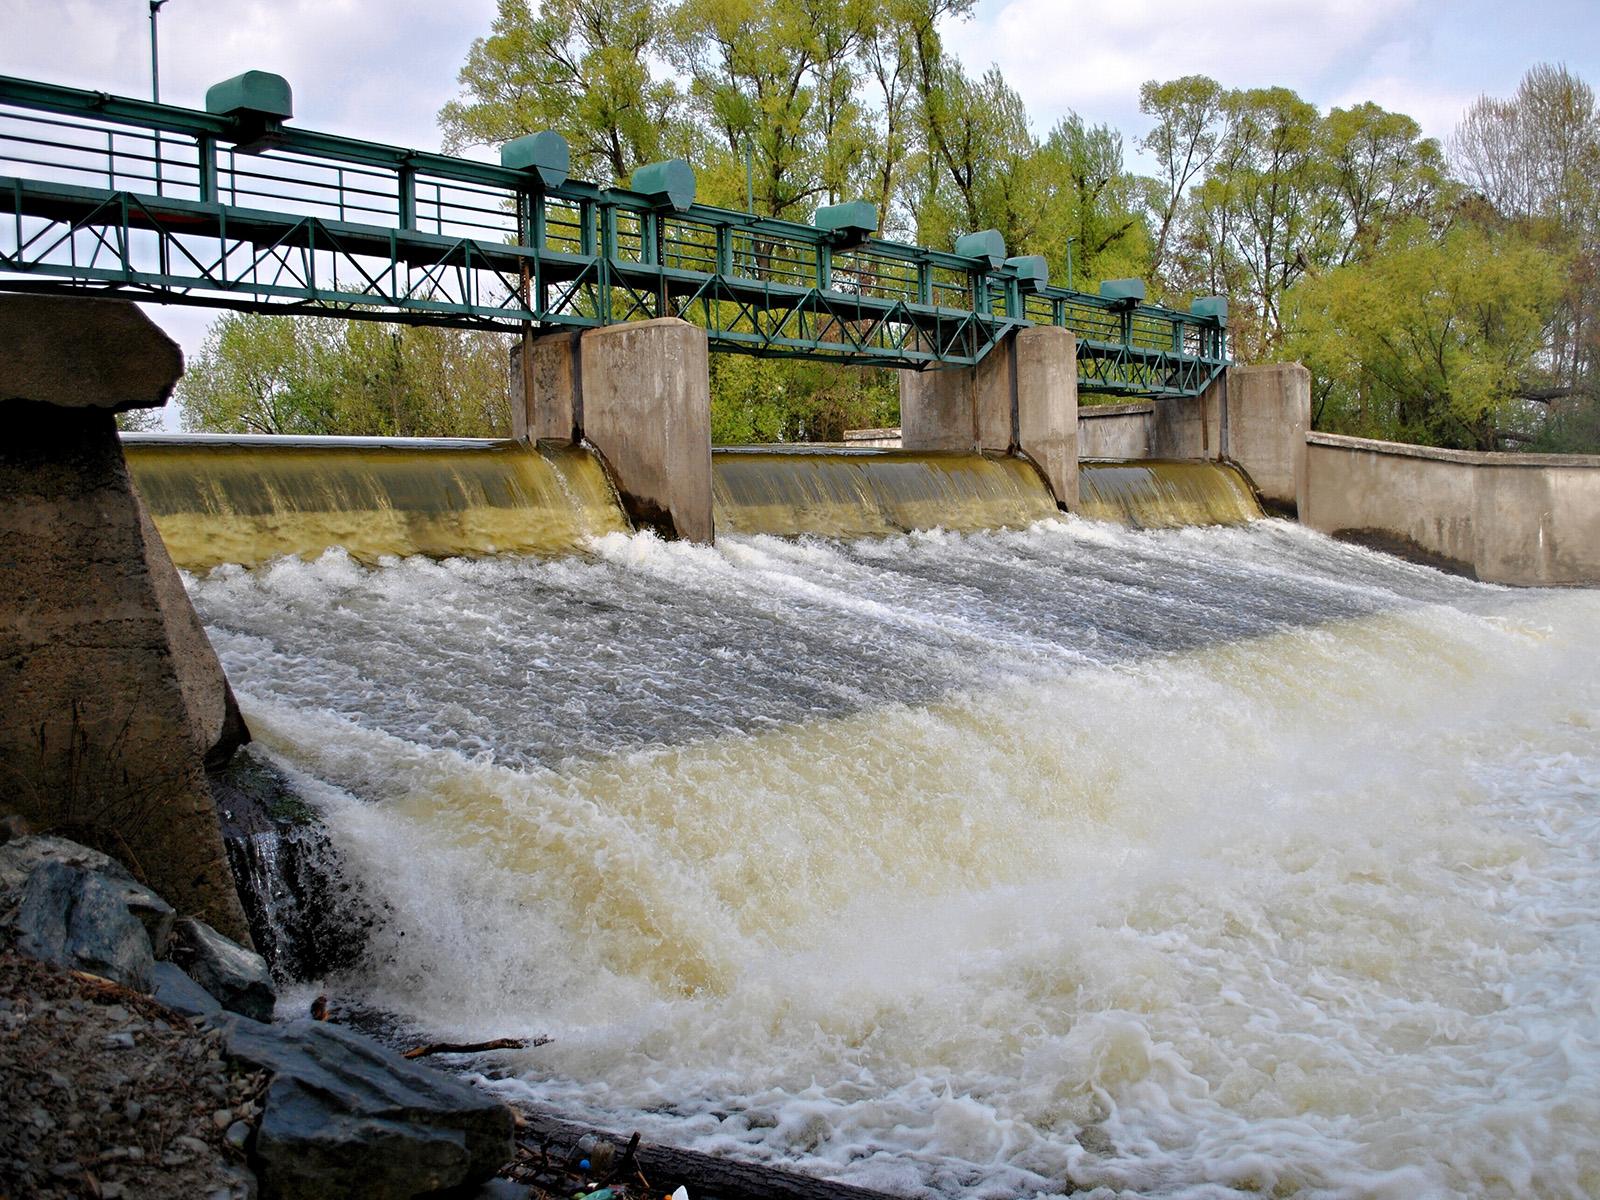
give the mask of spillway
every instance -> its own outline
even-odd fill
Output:
[[[337,545],[362,562],[407,555],[560,554],[580,549],[589,538],[629,528],[599,461],[585,451],[476,439],[438,439],[133,435],[123,437],[128,466],[176,564],[201,570],[223,563],[256,565],[284,555],[314,555]]]
[[[1019,527],[1056,515],[1057,508],[1045,482],[1027,460],[999,455],[913,452],[890,450],[747,449],[717,450],[713,456],[714,522],[719,533],[864,537],[939,528],[960,532]]]
[[[363,968],[286,994],[286,1008],[321,991],[379,1007],[445,1040],[548,1034],[551,1044],[500,1061],[490,1088],[614,1128],[907,1194],[956,1198],[1046,1196],[1550,1197],[1600,1195],[1600,675],[1600,594],[1506,592],[1339,544],[1279,521],[1164,531],[1054,518],[1007,531],[919,532],[861,540],[731,535],[710,549],[613,531],[579,557],[360,561],[340,551],[193,576],[190,586],[263,750],[293,775],[380,918]]]
[[[1189,526],[1242,524],[1264,515],[1251,483],[1238,467],[1224,462],[1189,460],[1086,460],[1080,463],[1080,514],[1088,518],[1141,529],[1168,529]]]

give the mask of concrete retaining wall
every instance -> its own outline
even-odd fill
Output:
[[[1488,454],[1405,445],[1319,433],[1306,434],[1300,513],[1302,522],[1321,531],[1430,559],[1488,582],[1524,585],[1600,584],[1600,456]]]

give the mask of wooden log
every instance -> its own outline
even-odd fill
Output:
[[[635,1146],[626,1136],[572,1122],[547,1111],[522,1109],[525,1126],[518,1131],[518,1137],[548,1144],[553,1159],[568,1156],[581,1137],[588,1135],[610,1141],[616,1149],[618,1161],[625,1161],[630,1153],[635,1165],[648,1179],[654,1194],[667,1196],[679,1185],[685,1186],[692,1200],[895,1200],[893,1195],[753,1163],[744,1163],[694,1151],[647,1143]]]

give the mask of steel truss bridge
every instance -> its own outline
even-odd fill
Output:
[[[489,164],[287,126],[288,86],[280,79],[283,101],[277,112],[212,102],[202,111],[0,76],[0,289],[103,294],[137,300],[498,330],[588,328],[663,316],[677,316],[706,329],[713,349],[904,368],[976,365],[1010,330],[1038,323],[1066,327],[1077,335],[1081,392],[1143,397],[1198,394],[1227,366],[1225,314],[1215,305],[1187,313],[1140,302],[1138,291],[1095,295],[1045,285],[1041,259],[1006,259],[997,233],[980,234],[977,254],[939,251],[870,237],[868,228],[821,228],[692,203],[692,175],[679,163],[676,187],[645,190],[637,173],[630,191],[566,179],[564,142],[560,170]]]

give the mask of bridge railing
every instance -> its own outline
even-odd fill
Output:
[[[1203,388],[1228,359],[1224,326],[1214,317],[1046,286],[1013,264],[872,238],[846,238],[826,229],[565,179],[553,181],[526,170],[313,132],[243,114],[200,111],[0,76],[0,228],[0,287],[45,290],[100,288],[140,298],[264,311],[333,312],[352,317],[511,330],[525,325],[588,327],[673,314],[703,325],[717,348],[908,367],[976,364],[1009,329],[1037,322],[1065,326],[1079,335],[1082,388],[1136,395],[1191,394]]]

